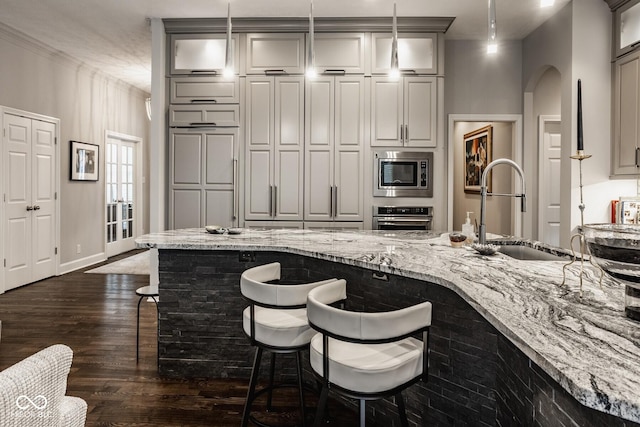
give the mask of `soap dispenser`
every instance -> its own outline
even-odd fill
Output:
[[[475,230],[474,226],[471,222],[470,219],[470,215],[474,212],[466,212],[466,219],[464,224],[462,224],[462,234],[463,234],[467,237],[466,242],[469,243],[473,243],[475,239]]]

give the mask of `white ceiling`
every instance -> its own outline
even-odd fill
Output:
[[[228,0],[0,0],[0,22],[80,61],[146,91],[150,92],[151,70],[151,33],[147,18],[226,17]],[[446,35],[447,39],[485,40],[487,36],[487,0],[397,0],[397,16],[425,16],[456,17]],[[518,40],[523,38],[571,0],[556,0],[554,7],[541,9],[538,0],[496,0],[498,40]],[[309,0],[231,0],[232,17],[307,17],[309,9]],[[314,13],[315,17],[346,17],[391,16],[393,9],[392,0],[314,0]]]

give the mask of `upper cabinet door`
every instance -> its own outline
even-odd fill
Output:
[[[614,31],[615,45],[615,56],[619,57],[635,49],[640,43],[640,0],[633,0],[616,10],[614,17],[615,25]]]
[[[224,104],[234,104],[239,102],[239,79],[237,76],[230,79],[222,77],[210,76],[212,77],[179,77],[170,79],[170,102],[173,104],[215,103]]]
[[[364,33],[315,33],[314,40],[315,66],[318,73],[337,74],[343,73],[348,74],[365,74],[365,38]]]
[[[303,74],[305,61],[304,57],[305,49],[305,41],[304,34],[290,33],[256,33],[252,34],[247,34],[246,40],[247,64],[246,70],[247,74],[263,74],[267,73],[290,74]]]
[[[404,77],[404,147],[436,147],[436,130],[437,110],[436,112],[437,88],[436,77]]]
[[[637,175],[640,165],[638,142],[640,135],[640,52],[635,52],[618,60],[615,65],[614,109],[614,140],[612,146],[612,175]]]
[[[429,33],[401,33],[398,37],[398,55],[399,67],[401,71],[419,74],[437,74],[437,34]],[[391,63],[391,46],[392,38],[390,33],[374,33],[372,36],[372,74],[386,74],[389,72]]]
[[[226,34],[177,34],[171,36],[170,55],[170,69],[172,75],[193,74],[222,74],[225,68],[226,50]],[[234,74],[238,74],[240,57],[239,52],[239,38],[238,34],[232,34],[232,45]]]

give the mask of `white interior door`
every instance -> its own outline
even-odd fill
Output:
[[[108,134],[105,147],[106,160],[105,164],[106,176],[106,237],[107,247],[106,252],[108,257],[113,256],[134,249],[135,245],[134,239],[137,237],[139,228],[139,190],[140,173],[138,165],[138,141],[113,134]]]
[[[4,165],[5,234],[4,238],[5,256],[5,291],[54,275],[56,270],[56,150],[55,145],[57,129],[55,123],[37,120],[13,114],[5,113],[3,117],[4,129],[3,143]]]
[[[560,246],[560,207],[561,157],[561,124],[559,116],[540,116],[539,131],[539,166],[540,170],[538,188],[539,188],[538,239],[553,246]]]

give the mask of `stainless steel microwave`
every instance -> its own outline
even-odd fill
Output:
[[[374,176],[373,195],[384,197],[433,197],[433,152],[383,151],[374,151]]]

